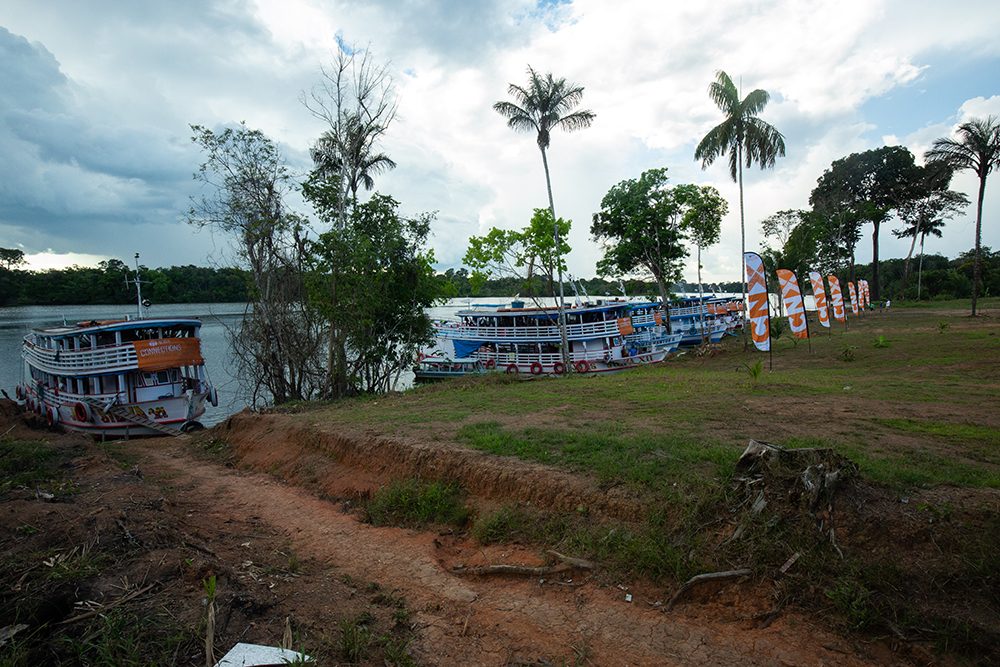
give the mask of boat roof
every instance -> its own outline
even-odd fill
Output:
[[[201,320],[196,318],[149,318],[147,319],[93,320],[55,326],[51,327],[32,329],[34,334],[56,338],[81,335],[101,331],[110,331],[182,325],[187,326],[201,326]]]
[[[469,309],[461,310],[455,314],[460,317],[485,316],[518,316],[551,318],[557,316],[559,309],[557,305],[540,307],[535,306],[527,307],[515,307],[511,304],[472,304]],[[637,302],[633,303],[622,299],[613,299],[611,300],[601,300],[600,304],[593,302],[586,302],[580,305],[572,304],[567,304],[564,310],[569,314],[584,312],[599,312],[627,307],[652,305],[648,302]]]

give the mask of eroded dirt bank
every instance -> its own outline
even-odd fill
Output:
[[[345,511],[345,502],[397,477],[458,478],[483,503],[518,500],[558,510],[586,506],[592,511],[626,520],[642,512],[636,499],[557,471],[472,452],[451,444],[419,442],[380,435],[339,435],[288,416],[241,414],[197,437],[203,444],[225,439],[234,449],[227,466],[204,457],[189,438],[134,441],[108,451],[79,437],[36,431],[9,410],[2,429],[12,426],[15,437],[47,437],[66,453],[77,493],[48,500],[27,488],[2,495],[3,556],[7,562],[24,564],[4,572],[21,586],[37,586],[38,606],[0,618],[0,623],[57,621],[66,638],[85,636],[95,618],[79,618],[84,609],[102,609],[130,595],[149,609],[166,609],[178,625],[196,630],[203,627],[204,580],[218,576],[219,623],[215,641],[219,656],[238,641],[277,645],[288,624],[301,647],[327,665],[347,664],[339,651],[342,619],[365,617],[378,637],[408,644],[415,663],[442,667],[558,664],[655,666],[944,664],[918,645],[892,637],[861,641],[838,635],[822,617],[775,605],[771,585],[741,578],[700,586],[684,596],[670,613],[663,611],[675,590],[572,571],[555,578],[463,576],[452,572],[457,565],[541,565],[546,555],[535,548],[517,544],[484,548],[467,535],[371,527]],[[70,585],[31,582],[42,566],[38,554],[78,556],[81,545],[108,553],[99,570]],[[166,664],[205,664],[195,637]],[[864,498],[873,511],[896,512],[882,497]],[[374,648],[362,665],[394,664]],[[927,539],[909,545],[933,558]]]
[[[623,581],[620,587],[588,580],[585,572],[568,575],[572,581],[545,582],[523,578],[462,577],[449,572],[457,564],[542,564],[541,554],[514,546],[484,549],[465,536],[439,535],[362,525],[334,504],[302,489],[274,483],[259,474],[247,475],[188,460],[180,447],[168,442],[147,450],[147,465],[186,474],[197,486],[214,487],[216,502],[248,511],[279,528],[311,562],[337,564],[338,570],[404,592],[421,632],[413,651],[424,664],[461,665],[558,664],[561,659],[573,665],[580,654],[595,665],[850,665],[877,664],[855,655],[855,647],[813,620],[785,614],[765,629],[757,629],[772,604],[746,580],[706,587],[668,615],[661,611],[671,592]],[[519,499],[547,507],[570,509],[586,504],[618,517],[634,516],[639,506],[628,498],[601,501],[601,491],[575,478],[549,469],[511,462],[448,445],[433,446],[380,437],[358,440],[326,434],[277,415],[240,415],[216,429],[236,448],[239,464],[269,471],[338,499],[369,491],[393,477],[456,477],[477,496],[493,500]]]

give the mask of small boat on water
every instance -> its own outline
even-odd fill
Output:
[[[420,351],[414,371],[417,381],[423,381],[494,370],[520,376],[560,375],[565,371],[557,307],[527,307],[524,302],[515,300],[507,304],[478,304],[457,312],[457,320],[435,322],[435,344]],[[565,309],[570,371],[591,374],[616,372],[643,365],[659,363],[676,348],[682,336],[669,333],[659,306],[648,301],[633,303],[622,298],[579,303]]]
[[[208,382],[201,354],[199,332],[201,321],[192,318],[93,321],[33,330],[24,339],[22,349],[26,381],[16,387],[17,398],[30,410],[44,417],[49,425],[59,424],[65,429],[87,433],[102,439],[182,433],[203,428],[197,420],[206,411],[208,403],[218,405],[217,391]]]

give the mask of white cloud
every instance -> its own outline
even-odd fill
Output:
[[[354,3],[337,0],[254,0],[129,4],[61,0],[48,3],[7,3],[0,8],[0,25],[8,30],[0,91],[0,244],[23,243],[27,251],[83,252],[128,258],[137,250],[150,266],[204,262],[207,253],[218,253],[213,239],[178,223],[197,187],[190,177],[200,159],[190,142],[189,122],[213,126],[244,120],[276,139],[296,166],[307,167],[309,143],[325,128],[297,101],[318,79],[318,67],[330,61],[338,35],[393,65],[400,95],[400,114],[383,147],[400,166],[378,180],[377,188],[401,201],[405,213],[439,210],[432,243],[442,265],[457,265],[471,236],[494,226],[521,228],[547,199],[540,155],[533,136],[513,134],[491,107],[511,82],[524,83],[527,64],[585,86],[583,106],[598,113],[592,128],[553,135],[549,158],[556,211],[572,221],[570,269],[577,276],[591,276],[601,252],[589,238],[590,219],[610,186],[652,167],[668,166],[672,181],[715,185],[731,202],[721,243],[703,253],[704,277],[713,282],[739,279],[739,195],[723,162],[702,171],[692,157],[697,141],[722,118],[706,91],[719,68],[742,81],[744,92],[760,86],[773,95],[762,116],[785,134],[788,154],[770,171],[746,171],[747,248],[760,246],[759,220],[777,210],[808,207],[809,191],[832,160],[898,139],[917,156],[964,118],[1000,112],[1000,98],[986,85],[978,98],[950,98],[951,90],[928,90],[926,99],[950,99],[949,118],[907,107],[913,125],[881,129],[860,111],[872,99],[892,104],[894,92],[925,83],[926,69],[968,58],[1000,59],[1000,8],[991,2],[938,3],[895,0],[727,0],[682,6],[653,0],[546,2],[519,0]],[[938,242],[951,257],[972,245],[963,230]],[[884,232],[882,257],[898,252]],[[1000,248],[999,232],[990,230],[983,242]],[[967,187],[967,175],[958,175],[954,187]],[[159,229],[159,239],[135,231]],[[998,196],[990,185],[987,206]],[[966,219],[948,224],[960,231]],[[693,258],[686,277],[694,279]]]

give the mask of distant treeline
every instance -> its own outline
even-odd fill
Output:
[[[74,267],[41,271],[30,271],[0,267],[0,306],[49,305],[127,304],[136,300],[135,286],[131,283],[136,273],[119,260],[102,261],[98,268]],[[247,284],[245,272],[234,268],[208,268],[190,265],[155,269],[141,268],[143,296],[156,304],[243,302],[247,300]],[[924,256],[920,285],[920,300],[962,299],[972,297],[972,251],[952,260],[937,254]],[[487,281],[477,293],[473,293],[467,269],[449,269],[437,278],[451,284],[449,291],[455,298],[529,296],[522,281],[512,278]],[[577,281],[577,285],[591,297],[621,296],[623,285],[627,296],[654,296],[658,294],[655,283],[638,280],[612,281],[594,278]],[[982,296],[1000,296],[1000,253],[983,246]],[[879,261],[883,298],[898,299],[903,271],[904,259],[887,259]],[[905,298],[916,301],[918,286],[916,275],[920,259],[914,256],[911,263]],[[742,284],[734,282],[703,284],[706,293],[719,292],[740,293]],[[696,293],[698,284],[682,282],[671,287],[675,293]],[[856,266],[856,279],[872,280],[871,264]],[[566,297],[572,299],[574,292],[567,282]],[[841,279],[849,280],[850,276],[842,271]]]
[[[49,305],[127,304],[136,300],[135,284],[126,284],[126,276],[131,282],[135,277],[135,271],[129,269],[121,260],[102,261],[98,268],[74,266],[69,268],[38,271],[0,268],[0,306]],[[156,269],[141,268],[143,298],[158,304],[179,303],[246,302],[246,278],[241,270],[229,268],[205,268],[190,265]]]

